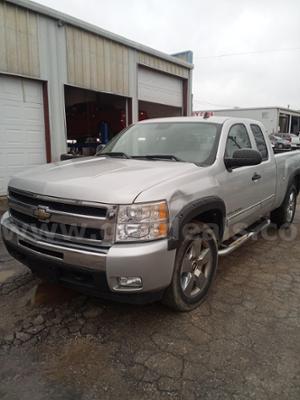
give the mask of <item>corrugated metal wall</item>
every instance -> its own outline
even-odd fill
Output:
[[[66,37],[67,69],[69,84],[99,91],[109,92],[131,97],[134,93],[129,93],[129,82],[130,78],[129,63],[130,50],[126,46],[75,27],[65,25]],[[0,72],[6,72],[31,77],[40,78],[38,20],[39,16],[35,13],[0,0]],[[189,70],[179,65],[142,52],[136,51],[136,63],[183,78],[189,78]]]
[[[184,78],[188,78],[189,74],[189,70],[188,69],[172,63],[154,56],[143,53],[139,52],[141,53],[138,53],[138,63],[151,68],[174,75]]]
[[[68,83],[72,85],[83,87],[100,91],[110,92],[126,96],[129,96],[129,51],[127,47],[98,36],[73,27],[66,26],[67,58]]]
[[[38,40],[37,25],[37,15],[29,11],[22,9],[1,1],[0,4],[0,72],[6,72],[33,77],[40,77]]]

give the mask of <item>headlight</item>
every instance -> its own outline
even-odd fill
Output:
[[[126,206],[121,205],[119,208],[117,224],[116,239],[117,242],[132,241],[147,241],[159,239],[167,237],[169,226],[169,215],[167,203],[163,200],[163,202],[134,204]]]

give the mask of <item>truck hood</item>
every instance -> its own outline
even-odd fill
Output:
[[[9,182],[9,186],[17,189],[39,194],[56,197],[113,204],[131,204],[139,194],[148,189],[167,180],[183,175],[198,168],[195,164],[169,161],[155,161],[98,157],[90,157],[82,159],[71,160],[38,166],[21,173],[13,177]],[[163,192],[160,199],[164,198]]]

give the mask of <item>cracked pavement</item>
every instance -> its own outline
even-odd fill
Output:
[[[217,276],[206,302],[199,308],[189,313],[176,313],[159,304],[136,306],[115,303],[87,297],[66,289],[41,282],[24,267],[9,256],[0,240],[0,399],[5,400],[44,400],[143,399],[260,399],[300,399],[300,258],[299,233],[295,240],[283,240],[273,230],[271,240],[260,239],[247,243],[231,255],[220,260]],[[300,210],[291,229],[300,228]]]

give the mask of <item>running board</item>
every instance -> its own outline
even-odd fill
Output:
[[[238,248],[247,241],[256,235],[268,226],[270,225],[270,220],[265,220],[262,222],[250,231],[242,236],[239,237],[235,240],[226,246],[225,246],[220,249],[219,248],[218,254],[219,256],[223,256],[227,255],[231,253]]]

